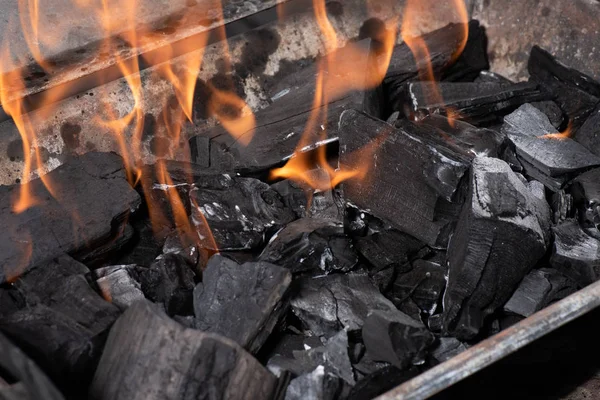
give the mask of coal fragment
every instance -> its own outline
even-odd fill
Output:
[[[196,398],[253,399],[270,398],[277,385],[277,379],[236,343],[218,335],[187,328],[172,320],[158,307],[147,301],[140,301],[131,306],[117,321],[111,330],[90,390],[90,398],[97,400],[132,400],[154,398],[180,400]]]
[[[402,232],[392,229],[379,232],[363,237],[357,237],[355,240],[357,250],[361,256],[365,258],[374,269],[380,270],[390,266],[403,266],[409,261],[410,257],[426,246],[420,241]]]
[[[573,216],[573,197],[570,193],[566,193],[563,189],[559,191],[552,194],[552,195],[550,204],[553,212],[553,222],[556,224],[569,218]]]
[[[401,370],[393,366],[387,366],[376,371],[359,380],[349,393],[348,399],[353,400],[372,399],[390,390],[420,374],[424,369],[417,367],[412,367],[406,370]]]
[[[146,297],[154,302],[162,304],[169,315],[190,315],[193,311],[193,290],[195,286],[195,273],[188,265],[185,258],[176,254],[167,254],[159,256],[149,267],[140,267],[136,268],[137,275],[136,279],[140,282],[142,291]]]
[[[490,69],[487,54],[487,36],[485,30],[476,19],[468,22],[468,36],[464,48],[452,66],[444,70],[442,77],[444,81],[472,81],[479,76],[480,72]]]
[[[444,330],[459,339],[471,339],[478,333],[483,324],[485,318],[507,302],[518,284],[545,252],[549,241],[550,214],[548,205],[543,198],[536,197],[515,174],[505,162],[494,158],[479,157],[474,160],[470,178],[469,194],[456,229],[448,248],[449,274],[447,287],[444,297]]]
[[[469,167],[473,154],[449,143],[433,129],[408,123],[400,129],[395,129],[384,122],[355,111],[346,111],[340,119],[341,149],[340,164],[349,169],[368,168],[369,180],[349,180],[343,184],[345,199],[360,209],[368,209],[376,216],[385,220],[396,228],[430,245],[436,245],[443,229],[451,222],[436,215],[436,208],[440,198],[452,203],[458,195],[460,184]],[[356,157],[353,153],[374,141],[378,144],[375,155],[366,160]]]
[[[145,298],[141,288],[141,284],[134,278],[136,274],[134,270],[136,265],[120,265],[118,266],[111,266],[100,268],[94,271],[94,275],[96,278],[96,282],[103,296],[120,309],[125,310],[132,304],[138,300]]]
[[[531,106],[532,105],[545,114],[548,118],[551,124],[555,127],[557,131],[564,128],[565,122],[564,114],[560,108],[555,102],[551,100],[546,100],[548,101],[531,102]]]
[[[600,102],[596,107],[578,130],[577,129],[573,138],[591,152],[600,157]]]
[[[316,270],[325,272],[340,271],[347,272],[355,266],[358,260],[351,239],[345,235],[343,224],[334,220],[315,218],[303,218],[290,223],[274,235],[259,257],[259,260],[283,266],[290,269],[292,273],[297,273]]]
[[[544,135],[557,133],[544,114],[536,108],[529,104],[525,104],[504,119],[502,130],[515,146],[517,155],[521,160],[527,174],[556,190],[561,189],[551,179],[556,178],[566,182],[566,177],[584,169],[600,164],[600,157],[596,156],[572,139],[567,137],[549,137]]]
[[[192,218],[197,227],[206,232],[210,229],[214,237],[216,248],[210,250],[230,250],[253,249],[257,248],[264,244],[266,234],[270,231],[274,232],[293,220],[295,216],[291,209],[286,207],[279,194],[264,183],[252,178],[232,177],[228,175],[217,175],[196,179],[195,188],[191,190],[190,197],[194,205],[192,212]]]
[[[517,289],[513,294],[509,300],[504,306],[504,311],[510,313],[516,314],[524,317],[528,317],[542,308],[546,295],[551,291],[551,285],[544,273],[538,270],[534,270],[525,276]]]
[[[412,266],[412,270],[398,275],[392,287],[391,291],[390,298],[395,305],[400,308],[402,304],[409,299],[413,301],[418,307],[421,312],[431,315],[435,314],[439,304],[446,285],[446,268],[436,262],[424,260],[416,260]]]
[[[404,369],[412,364],[418,364],[424,362],[425,351],[435,340],[434,336],[427,330],[425,326],[401,312],[397,311],[374,311],[370,312],[362,327],[362,336],[369,355],[375,360],[388,362],[400,369]]]
[[[80,257],[84,253],[114,237],[131,210],[135,210],[140,204],[140,197],[131,187],[126,179],[122,159],[114,153],[103,153],[91,152],[78,157],[74,157],[64,164],[46,175],[45,180],[52,183],[54,197],[48,190],[41,179],[36,179],[27,184],[27,188],[37,203],[19,214],[12,211],[14,199],[19,197],[20,185],[0,187],[0,266],[0,283],[14,279],[29,269],[49,261],[65,253],[77,253]]]
[[[433,347],[430,354],[434,359],[440,363],[445,361],[461,353],[468,348],[461,342],[458,339],[450,337],[440,337],[438,340],[438,344]]]
[[[323,400],[335,400],[341,388],[341,383],[339,378],[325,372],[324,366],[318,366],[315,370],[310,373],[297,377],[291,381],[286,391],[285,400],[302,400],[306,399]]]
[[[582,287],[594,282],[600,278],[600,240],[589,235],[582,229],[578,222],[574,220],[570,220],[560,224],[553,228],[555,238],[553,251],[550,260],[551,265],[558,270],[575,281]]]
[[[285,205],[295,213],[297,218],[305,218],[308,205],[308,194],[301,184],[289,179],[285,179],[271,185],[271,188],[277,192],[282,198]]]
[[[299,280],[297,292],[291,300],[292,311],[313,334],[321,336],[332,336],[344,327],[349,332],[356,331],[361,329],[369,311],[374,310],[395,310],[394,305],[381,294],[366,274],[349,273],[344,275],[338,274],[321,277],[307,277]]]
[[[219,255],[214,255],[209,261],[203,276],[203,282],[197,285],[194,291],[194,308],[197,328],[203,331],[216,333],[233,340],[252,353],[256,353],[262,346],[287,308],[287,293],[291,280],[291,275],[288,270],[266,262],[246,263],[241,265]]]
[[[600,167],[584,173],[575,178],[571,189],[574,200],[574,205],[578,210],[581,223],[586,232],[599,239],[600,239]]]

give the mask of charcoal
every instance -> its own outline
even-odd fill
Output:
[[[418,364],[424,362],[425,351],[435,340],[434,336],[419,322],[412,319],[407,315],[399,311],[374,311],[370,312],[362,327],[362,336],[369,355],[375,360],[388,362],[400,369],[404,369],[412,364]]]
[[[324,366],[318,366],[315,370],[310,373],[297,377],[290,382],[285,395],[285,400],[302,400],[306,399],[317,400],[336,400],[341,387],[340,379],[325,372]]]
[[[552,266],[576,282],[582,287],[594,282],[600,278],[600,240],[589,235],[583,230],[577,221],[571,220],[558,225],[553,228],[555,239],[554,246],[550,262]]]
[[[554,128],[543,113],[530,104],[526,104],[505,118],[502,129],[516,148],[517,155],[521,160],[527,174],[541,181],[555,190],[561,189],[548,182],[544,177],[552,178],[571,175],[584,169],[600,164],[600,158],[591,153],[581,145],[570,138],[553,138],[543,137],[544,135],[556,133]],[[528,168],[529,164],[533,168]]]
[[[254,249],[264,244],[266,234],[270,231],[274,232],[295,218],[294,213],[285,206],[279,194],[264,183],[252,178],[231,177],[227,175],[219,175],[202,179],[196,181],[196,187],[190,191],[190,196],[194,204],[192,218],[197,227],[206,232],[209,228],[214,237],[217,247],[210,250],[231,250]],[[205,245],[210,245],[208,240]]]
[[[370,310],[395,310],[394,305],[381,294],[365,274],[356,274],[352,273],[343,275],[338,274],[312,278],[306,277],[298,281],[298,291],[291,301],[292,309],[294,313],[313,334],[321,336],[334,336],[340,329],[345,328],[350,332],[360,330]]]
[[[165,240],[162,251],[163,254],[175,254],[180,256],[185,259],[189,266],[195,269],[201,261],[201,258],[207,258],[207,254],[201,254],[203,249],[199,249],[195,240],[187,235],[177,232],[168,236]]]
[[[0,334],[0,398],[4,400],[64,400],[63,396],[48,378],[37,366],[34,362],[30,359],[17,347],[8,340],[4,335]]]
[[[474,160],[470,178],[469,194],[455,232],[450,242],[448,250],[449,274],[447,287],[444,297],[444,330],[461,340],[471,339],[477,334],[483,325],[485,318],[506,303],[522,279],[544,254],[549,242],[550,210],[544,199],[535,196],[511,170],[505,162],[494,158],[479,157]]]
[[[435,262],[423,260],[416,260],[411,271],[399,274],[394,283],[391,291],[392,293],[390,297],[393,303],[398,307],[408,299],[411,299],[418,307],[420,312],[426,313],[432,316],[436,311],[446,285],[445,275],[446,271],[445,267]]]
[[[27,183],[27,187],[37,204],[20,213],[12,212],[11,205],[21,189],[20,185],[0,187],[0,204],[4,204],[0,210],[0,264],[5,267],[0,269],[0,283],[14,279],[26,270],[49,261],[65,253],[77,253],[81,256],[84,249],[91,249],[105,242],[114,236],[131,210],[135,210],[141,201],[139,196],[126,181],[122,160],[117,154],[91,152],[79,157],[75,157],[46,175],[45,180],[52,183],[54,198],[39,178]]]
[[[119,318],[112,328],[90,389],[90,398],[97,400],[131,400],[155,398],[166,399],[216,398],[237,399],[253,399],[270,398],[277,385],[276,378],[233,341],[214,334],[186,328],[171,319],[157,306],[145,300],[134,304]]]
[[[343,224],[329,219],[303,218],[290,223],[274,236],[259,256],[259,260],[283,266],[289,269],[293,273],[297,273],[309,271],[320,271],[328,273],[334,271],[349,271],[355,266],[358,260],[351,239],[345,235]]]
[[[193,311],[193,292],[195,285],[195,273],[189,266],[184,257],[174,254],[166,254],[158,257],[148,268],[144,267],[140,267],[136,268],[137,275],[136,279],[140,282],[142,291],[146,298],[154,302],[162,304],[169,315],[190,315]]]
[[[528,67],[531,80],[537,83],[549,94],[554,97],[554,101],[559,105],[563,112],[568,117],[572,131],[577,131],[596,107],[600,100],[600,84],[592,78],[566,66],[560,63],[546,51],[535,45],[531,51]]]
[[[396,387],[420,374],[423,370],[418,367],[412,367],[406,370],[401,370],[393,366],[387,366],[372,373],[358,381],[349,394],[348,399],[351,400],[372,399]]]
[[[26,300],[24,307],[0,319],[0,329],[24,350],[60,385],[74,391],[81,390],[90,379],[102,350],[106,333],[119,314],[119,309],[104,300],[90,288],[84,276],[88,271],[86,267],[67,256],[61,257],[30,271],[13,283]]]
[[[164,244],[165,235],[162,237],[156,237],[150,220],[136,215],[137,218],[130,222],[134,230],[134,236],[130,243],[130,246],[115,258],[114,258],[110,264],[119,265],[126,265],[135,264],[144,266],[148,266],[161,254],[161,250]]]
[[[600,101],[595,109],[591,113],[591,114],[574,134],[573,139],[582,145],[588,150],[597,156],[600,156]]]
[[[268,360],[267,367],[275,376],[279,377],[286,372],[290,373],[294,376],[299,376],[305,374],[307,369],[305,364],[301,361],[296,359],[283,356],[277,354]]]
[[[126,309],[137,300],[144,299],[144,294],[141,289],[141,284],[133,277],[136,275],[134,271],[136,265],[120,265],[116,266],[110,266],[101,268],[94,271],[96,282],[104,297],[117,307],[122,310]]]
[[[431,351],[431,355],[437,362],[441,363],[450,359],[466,350],[468,348],[461,342],[457,338],[447,337],[440,337],[437,345]]]
[[[408,117],[419,120],[430,114],[446,114],[449,109],[458,120],[487,121],[495,114],[504,115],[521,105],[530,102],[548,99],[548,95],[544,93],[534,83],[517,83],[509,86],[502,83],[443,82],[416,82],[408,84],[404,91],[406,94],[400,106],[399,110],[410,110]],[[438,92],[443,101],[441,102],[435,97]]]
[[[504,306],[504,312],[516,314],[524,317],[528,317],[542,308],[546,295],[551,291],[551,284],[548,280],[543,272],[538,270],[533,270],[525,276],[512,296]]]
[[[219,255],[214,255],[209,261],[203,276],[203,282],[197,285],[194,291],[194,308],[197,328],[203,331],[216,333],[233,340],[252,353],[256,353],[262,346],[287,308],[287,293],[291,280],[291,275],[288,270],[266,262],[246,263],[241,265]]]
[[[600,239],[600,167],[584,173],[580,175],[573,181],[572,192],[575,206],[579,212],[579,218],[586,232],[599,239]]]
[[[305,218],[308,205],[307,198],[308,200],[308,194],[301,184],[295,182],[289,179],[285,179],[271,185],[271,188],[277,192],[281,197],[286,207],[290,209],[295,213],[297,218]]]
[[[205,136],[197,135],[190,138],[189,142],[191,155],[191,159],[197,164],[206,168],[210,167],[211,142],[209,137]]]
[[[487,38],[485,28],[481,27],[479,21],[475,20],[471,20],[468,25],[468,36],[464,48],[452,66],[444,70],[442,77],[444,81],[472,81],[477,78],[481,71],[488,70],[490,66],[488,61],[487,52]]]
[[[309,366],[309,370],[304,372],[307,373],[320,365],[325,366],[325,372],[341,379],[350,385],[355,385],[353,371],[348,352],[348,336],[346,331],[342,330],[327,341],[324,346],[318,347],[303,351],[295,351],[293,356],[305,366]]]
[[[387,362],[382,362],[376,361],[366,352],[357,364],[356,362],[353,366],[359,378],[372,374],[378,371],[387,367],[391,366],[391,364]]]
[[[400,129],[395,129],[384,122],[377,120],[357,111],[346,111],[340,119],[341,149],[340,164],[349,169],[368,168],[369,179],[364,181],[354,180],[344,182],[343,186],[345,199],[360,209],[368,209],[376,216],[385,220],[398,229],[430,245],[436,245],[443,229],[450,222],[438,219],[435,213],[439,198],[452,202],[459,191],[460,183],[475,155],[447,142],[432,129],[408,123]],[[375,156],[367,160],[352,156],[353,152],[372,142],[379,140]]]
[[[562,111],[558,105],[552,100],[546,100],[548,101],[531,102],[531,106],[532,105],[545,114],[550,122],[558,132],[565,124],[565,119]]]
[[[366,259],[375,270],[381,270],[389,266],[396,267],[401,267],[406,265],[411,257],[425,246],[423,243],[409,235],[396,230],[387,230],[363,237],[359,237],[355,239],[356,248],[360,255]]]
[[[500,83],[508,85],[514,84],[514,82],[507,78],[497,73],[490,71],[486,70],[482,70],[479,74],[474,80],[474,82],[479,83]]]
[[[563,190],[558,191],[552,194],[550,205],[552,209],[553,215],[553,222],[556,224],[563,221],[573,216],[573,196]]]
[[[122,252],[128,247],[135,234],[133,227],[129,224],[127,224],[120,230],[114,236],[105,243],[92,249],[84,249],[81,254],[73,253],[72,256],[89,267],[92,268],[103,265],[108,261]]]

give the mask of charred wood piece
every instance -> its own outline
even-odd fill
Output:
[[[110,266],[97,269],[93,271],[97,284],[103,296],[120,309],[124,310],[137,301],[145,298],[141,285],[136,279],[137,274],[135,271],[136,265],[120,265],[118,266]]]
[[[591,152],[600,157],[600,102],[594,110],[593,110],[591,114],[583,124],[575,133],[573,138]]]
[[[326,400],[336,400],[341,389],[341,380],[338,378],[326,372],[324,366],[318,366],[315,370],[310,373],[297,377],[291,381],[286,391],[285,400],[301,400],[305,399]]]
[[[571,190],[574,200],[574,204],[579,213],[579,219],[587,233],[600,240],[600,167],[584,173],[574,179]]]
[[[439,304],[446,285],[445,274],[446,276],[446,268],[435,262],[423,260],[416,260],[413,264],[412,270],[405,273],[400,273],[393,284],[390,296],[390,299],[399,307],[408,299],[412,300],[418,307],[421,312],[430,315],[435,314]]]
[[[395,230],[386,230],[375,234],[355,238],[355,243],[357,250],[362,257],[367,260],[371,267],[376,270],[381,270],[387,267],[404,267],[409,261],[412,256],[425,247],[425,244],[405,233]]]

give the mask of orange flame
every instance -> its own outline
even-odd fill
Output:
[[[542,135],[541,138],[545,139],[564,140],[569,138],[573,135],[572,122],[573,121],[569,121],[567,128],[565,130],[561,132]]]

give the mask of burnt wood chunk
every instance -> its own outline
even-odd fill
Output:
[[[435,340],[433,334],[429,332],[423,324],[412,319],[407,315],[397,310],[395,311],[374,311],[370,313],[364,323],[362,330],[362,336],[368,353],[374,360],[388,362],[400,369],[404,369],[410,365],[422,363],[426,354],[426,350]]]
[[[66,255],[33,269],[17,280],[14,284],[25,300],[24,306],[18,310],[0,318],[0,329],[21,347],[62,387],[74,392],[82,389],[90,380],[101,352],[107,331],[120,314],[118,308],[103,299],[88,284],[84,276],[88,271],[86,267]]]
[[[573,138],[591,152],[600,157],[600,102],[598,105],[579,129],[575,133]]]
[[[450,337],[440,337],[438,343],[431,351],[431,356],[437,361],[441,363],[459,354],[468,348],[461,342],[458,339]]]
[[[494,114],[502,115],[525,103],[542,100],[548,100],[549,96],[541,91],[535,83],[516,83],[512,85],[508,85],[501,83],[449,82],[415,82],[409,84],[405,90],[405,98],[398,110],[410,110],[409,117],[420,119],[431,114],[445,114],[450,111],[454,117],[461,120],[486,121],[494,118]]]
[[[552,266],[575,281],[582,287],[594,282],[600,278],[600,240],[587,234],[580,226],[577,221],[571,220],[558,225],[553,228],[555,238],[554,247],[550,261]]]
[[[215,398],[234,400],[240,399],[249,400],[270,398],[277,384],[275,377],[263,367],[250,355],[234,342],[218,335],[187,328],[172,320],[158,307],[144,300],[133,304],[117,321],[112,328],[90,389],[90,398],[96,400],[131,400],[155,398],[170,400],[181,399]]]
[[[197,285],[194,291],[194,308],[196,319],[196,328],[208,332],[216,333],[233,340],[252,353],[258,352],[287,308],[287,294],[291,279],[291,273],[284,268],[264,262],[239,264],[219,255],[214,255],[209,261],[203,276],[203,282]]]
[[[446,285],[445,275],[447,269],[435,261],[417,260],[412,265],[412,270],[398,275],[392,287],[390,298],[399,309],[403,302],[409,299],[413,301],[419,308],[420,312],[430,315],[435,314],[439,304]]]
[[[64,400],[63,396],[32,360],[27,357],[23,352],[0,333],[0,399],[7,400]]]
[[[214,175],[196,179],[195,188],[191,190],[190,196],[193,203],[192,218],[195,225],[204,232],[212,231],[217,247],[210,250],[235,250],[254,249],[263,246],[267,232],[273,233],[296,218],[293,211],[285,205],[280,195],[266,184],[256,179],[251,178],[233,177],[226,175]]]
[[[294,313],[313,334],[321,336],[332,336],[342,328],[346,328],[349,332],[361,329],[369,311],[376,310],[395,310],[394,305],[379,292],[376,286],[372,283],[367,275],[353,273],[344,275],[338,274],[321,277],[307,277],[299,280],[298,291],[291,301],[292,309]]]
[[[302,400],[306,399],[325,400],[336,400],[341,389],[341,380],[338,378],[326,372],[324,366],[318,366],[315,370],[310,373],[299,376],[291,381],[286,391],[285,400]]]
[[[358,259],[351,240],[344,232],[344,228],[342,223],[328,219],[312,218],[303,218],[290,223],[274,235],[259,257],[259,260],[272,263],[286,267],[293,273],[297,273],[309,271],[322,271],[326,273],[337,271],[347,272],[357,264]]]
[[[355,238],[356,247],[361,256],[365,258],[374,269],[380,270],[390,266],[397,267],[401,267],[408,263],[411,257],[425,246],[422,242],[402,232],[393,229],[375,233],[367,236]]]
[[[545,114],[530,104],[525,104],[504,119],[502,130],[515,146],[517,155],[522,161],[526,173],[534,178],[538,179],[551,188],[556,190],[561,189],[552,182],[553,177],[560,179],[592,166],[600,165],[600,157],[593,154],[580,144],[569,137],[549,137],[544,135],[557,133]]]
[[[475,20],[470,20],[468,26],[468,36],[464,48],[454,63],[448,68],[444,69],[442,77],[444,81],[472,81],[477,78],[482,71],[489,69],[489,64],[487,52],[487,37],[485,28],[480,25],[479,21]]]
[[[498,159],[479,157],[474,160],[471,173],[469,194],[456,229],[448,248],[449,273],[447,287],[444,297],[444,330],[460,339],[470,339],[477,335],[486,317],[505,304],[522,279],[545,253],[549,240],[550,211],[545,199],[537,197],[517,176],[506,163]]]
[[[551,123],[557,130],[562,128],[565,123],[565,118],[563,113],[559,106],[555,102],[551,100],[546,100],[548,101],[532,102],[531,104],[546,115]]]
[[[141,288],[139,281],[135,279],[135,265],[120,265],[116,266],[110,266],[97,269],[93,272],[96,282],[103,296],[120,309],[125,310],[132,304],[138,300],[145,298]]]
[[[115,154],[91,152],[79,157],[75,157],[46,175],[44,180],[52,185],[52,195],[41,179],[36,179],[28,183],[26,187],[36,201],[35,205],[19,213],[13,212],[12,207],[22,187],[18,185],[0,187],[0,283],[14,279],[27,270],[61,255],[65,253],[82,253],[84,249],[90,249],[112,238],[131,211],[136,209],[141,201],[139,195],[131,187],[125,178],[122,158]]]
[[[395,129],[386,123],[356,111],[346,111],[340,119],[340,143],[341,149],[340,164],[349,169],[368,168],[369,180],[349,180],[343,184],[346,200],[361,209],[368,209],[376,216],[385,220],[398,229],[430,245],[437,245],[442,229],[450,222],[436,216],[436,208],[440,198],[449,202],[454,200],[459,188],[461,180],[468,170],[473,154],[451,146],[434,129],[408,123],[400,129]],[[377,145],[375,156],[365,159],[357,156],[356,152],[366,145]]]
[[[588,233],[599,239],[600,239],[600,168],[596,168],[580,175],[573,180],[572,190],[574,205],[578,210],[581,223]]]

